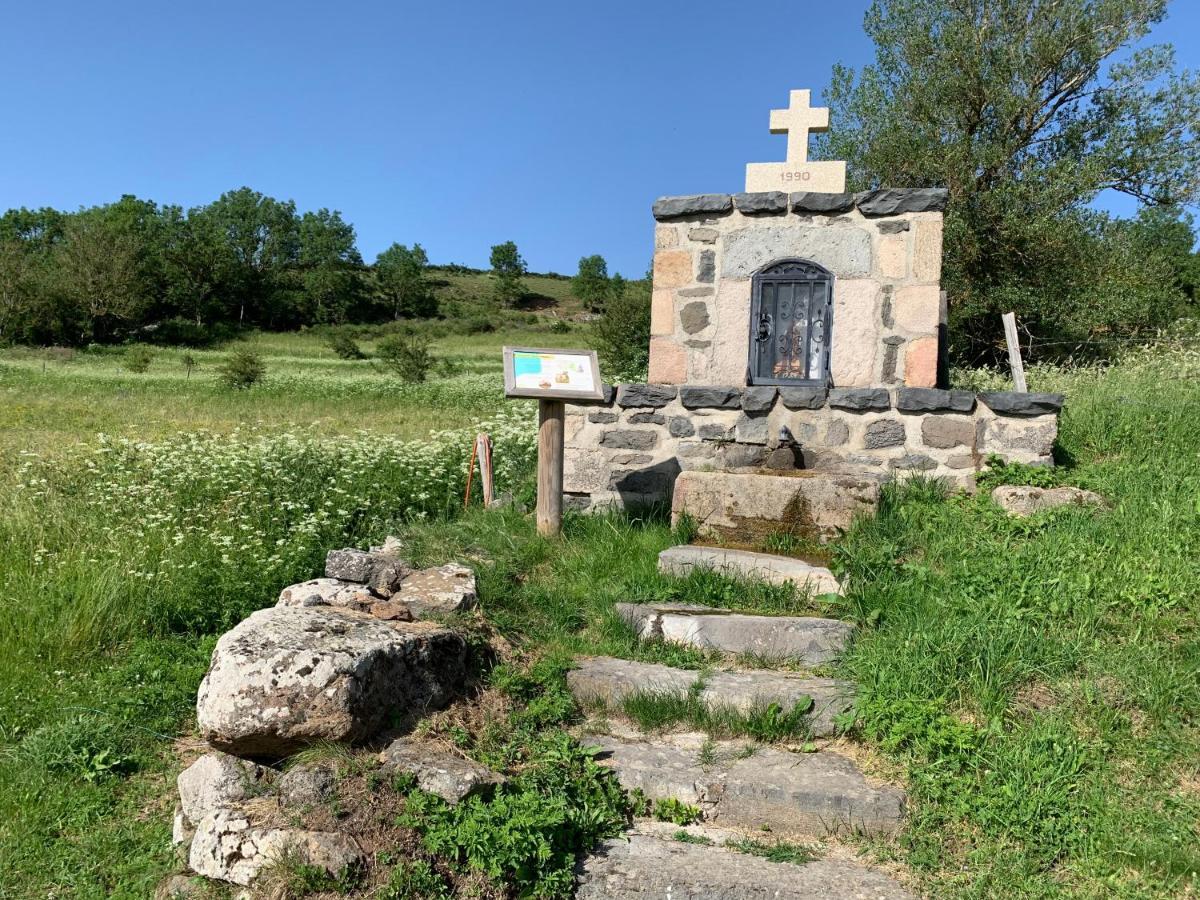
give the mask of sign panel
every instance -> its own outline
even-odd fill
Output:
[[[504,347],[504,363],[505,391],[507,397],[571,400],[602,400],[604,395],[595,351],[513,347]]]

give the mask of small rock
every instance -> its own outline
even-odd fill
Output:
[[[402,621],[409,622],[414,621],[414,615],[408,604],[400,600],[376,601],[367,610],[372,617],[388,621]]]
[[[248,798],[260,792],[260,786],[270,777],[269,769],[220,751],[213,751],[202,756],[178,775],[177,782],[182,816],[186,825],[194,825],[210,812]]]
[[[414,618],[420,619],[432,614],[445,614],[460,611],[474,606],[477,598],[476,578],[472,569],[456,562],[411,573],[401,584],[399,591],[393,595],[393,600],[406,604]]]
[[[1026,517],[1042,510],[1064,506],[1097,507],[1104,505],[1104,498],[1092,491],[1069,486],[1046,489],[1037,487],[1004,485],[993,489],[992,500],[1010,514],[1019,517]]]
[[[238,810],[222,809],[209,814],[199,823],[189,857],[189,864],[193,871],[206,877],[247,886],[265,869],[288,857],[292,857],[302,864],[319,868],[332,875],[337,875],[360,864],[363,858],[361,850],[351,837],[340,833],[308,831],[304,829],[254,826],[245,814]]]
[[[396,555],[389,552],[370,552],[347,548],[328,552],[325,573],[328,578],[368,585],[371,591],[383,597],[390,597],[399,587],[404,578],[413,570]]]
[[[379,755],[385,769],[392,769],[413,774],[421,790],[437,795],[453,805],[470,796],[488,790],[504,782],[504,777],[480,765],[451,753],[404,739],[395,741]]]
[[[169,876],[159,883],[154,892],[154,900],[184,900],[184,898],[199,897],[205,886],[202,879],[198,877],[178,874]]]
[[[312,763],[299,765],[289,769],[278,779],[277,788],[281,804],[290,807],[311,806],[321,803],[333,795],[336,783],[336,774],[332,766],[326,763]]]
[[[359,584],[334,578],[319,578],[286,587],[280,593],[277,606],[329,606],[363,610],[369,607],[376,599],[368,589]]]

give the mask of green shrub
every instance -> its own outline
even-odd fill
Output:
[[[1063,484],[1062,470],[1056,468],[1005,462],[1000,456],[992,455],[987,460],[987,469],[977,476],[977,486],[980,491],[989,491],[996,486],[1011,485],[1051,488]]]
[[[365,355],[353,337],[345,332],[340,331],[332,334],[328,340],[328,347],[340,358],[346,360],[359,360],[364,359]]]
[[[595,324],[595,343],[604,375],[612,381],[644,381],[648,369],[650,326],[650,294],[648,282],[631,283],[624,292],[609,299],[602,314]]]
[[[266,374],[266,366],[260,354],[250,348],[243,348],[235,351],[219,369],[221,377],[227,386],[234,389],[245,389],[261,382]]]
[[[147,371],[154,357],[153,352],[147,347],[138,345],[128,349],[124,356],[123,366],[129,371],[136,374],[142,374]]]
[[[428,861],[423,860],[401,861],[391,872],[387,883],[377,895],[380,900],[441,900],[452,896],[444,879],[436,872]]]
[[[181,364],[185,367],[186,371],[185,380],[190,380],[190,375],[193,369],[197,367],[198,363],[194,355],[190,353],[185,353],[181,358]]]
[[[702,817],[701,810],[697,807],[685,803],[675,798],[660,798],[654,802],[652,809],[653,818],[659,821],[680,825],[689,825],[699,821]]]
[[[385,366],[407,382],[424,382],[436,361],[430,350],[430,340],[423,335],[413,333],[409,335],[392,335],[379,342],[376,351],[376,356]]]

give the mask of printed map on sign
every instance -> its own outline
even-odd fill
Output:
[[[506,392],[511,396],[565,397],[572,398],[595,397],[601,394],[595,355],[590,351],[547,350],[518,348],[506,348]]]

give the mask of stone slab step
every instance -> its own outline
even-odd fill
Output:
[[[733,672],[713,672],[705,675],[697,697],[704,708],[709,710],[730,709],[745,715],[775,704],[785,711],[791,710],[803,697],[810,697],[814,703],[807,722],[813,736],[828,736],[835,731],[834,718],[853,707],[854,689],[852,683],[828,678],[816,678],[762,670]],[[576,667],[567,676],[569,687],[576,698],[582,702],[602,702],[611,707],[619,707],[625,698],[637,694],[685,696],[701,681],[701,673],[662,665],[604,657],[585,657],[576,660]]]
[[[760,580],[773,584],[792,584],[798,589],[808,591],[815,595],[842,593],[841,584],[828,568],[813,565],[797,558],[741,550],[691,545],[680,545],[663,550],[658,557],[658,571],[668,574],[683,576],[697,569],[711,570],[731,577]]]
[[[849,860],[820,860],[801,865],[771,861],[721,846],[707,846],[674,840],[664,829],[638,830],[607,841],[579,863],[576,896],[580,900],[643,900],[647,898],[675,898],[691,900],[916,900],[914,895],[889,876]]]
[[[647,640],[662,640],[703,649],[734,653],[752,653],[765,659],[794,661],[807,666],[820,665],[834,660],[844,648],[854,628],[852,624],[832,619],[811,617],[752,615],[688,604],[643,604],[619,603],[614,606],[616,613],[633,628],[640,638]]]
[[[893,834],[901,826],[905,797],[898,787],[871,785],[851,760],[834,752],[797,753],[740,741],[709,741],[703,734],[681,734],[646,740],[629,740],[607,735],[587,735],[581,739],[584,744],[601,748],[597,761],[612,768],[625,790],[640,789],[649,799],[673,799],[701,808],[706,820],[719,825],[757,829],[769,827],[772,833],[815,836],[853,832],[875,835]]]

